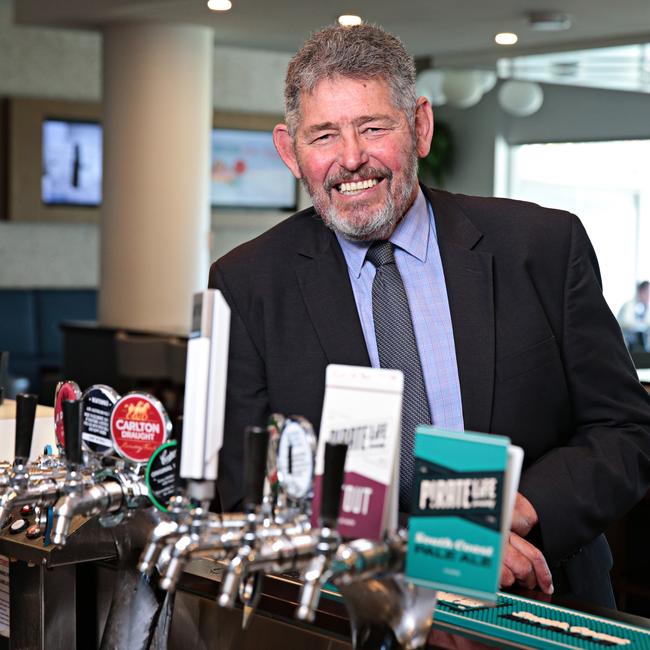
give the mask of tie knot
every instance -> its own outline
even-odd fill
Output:
[[[368,260],[377,268],[384,265],[393,263],[395,262],[393,250],[393,244],[387,240],[374,242],[368,250],[365,258]]]

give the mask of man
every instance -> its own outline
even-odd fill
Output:
[[[241,496],[242,429],[245,425],[263,422],[271,411],[302,414],[319,427],[327,363],[379,366],[387,338],[399,349],[415,339],[417,368],[405,382],[424,391],[427,416],[437,425],[506,435],[525,450],[525,465],[500,582],[506,586],[517,583],[551,593],[554,589],[613,607],[610,579],[611,553],[601,532],[645,494],[650,478],[650,400],[638,383],[617,324],[602,298],[597,262],[583,227],[575,216],[528,203],[454,195],[417,186],[417,158],[427,155],[434,129],[430,102],[415,96],[413,62],[399,41],[378,27],[328,28],[312,36],[289,64],[285,88],[286,124],[276,126],[273,137],[282,159],[307,188],[315,205],[214,263],[209,284],[222,290],[232,309],[226,436],[220,464],[219,492],[225,509],[236,507]],[[384,264],[373,251],[388,246],[389,266],[401,279],[393,292],[405,292],[411,312],[405,327],[379,335],[372,285]]]

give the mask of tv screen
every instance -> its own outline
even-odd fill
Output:
[[[42,123],[42,165],[41,198],[44,205],[88,206],[97,206],[101,204],[102,178],[102,128],[100,123],[58,119],[45,119]]]
[[[296,209],[296,180],[279,156],[273,143],[272,132],[216,128],[212,130],[211,154],[211,205],[217,207],[237,207],[283,209]]]

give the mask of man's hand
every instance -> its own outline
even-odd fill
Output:
[[[537,587],[547,594],[553,594],[552,575],[542,552],[524,538],[538,522],[538,515],[530,501],[520,493],[517,493],[513,513],[510,536],[506,547],[501,570],[500,585],[508,587],[516,583],[531,590]]]
[[[500,586],[509,587],[516,583],[530,590],[538,588],[547,595],[553,594],[553,588],[551,572],[543,555],[540,550],[516,533],[511,532],[506,547],[501,569]]]
[[[518,492],[516,496],[516,500],[514,506],[511,526],[511,530],[521,537],[526,537],[530,531],[538,522],[538,516],[533,506],[527,498]]]

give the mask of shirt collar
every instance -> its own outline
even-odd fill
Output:
[[[430,211],[428,203],[421,189],[418,187],[418,193],[414,202],[411,207],[400,221],[390,238],[391,243],[423,262],[426,261],[427,251],[430,232]],[[353,275],[358,278],[360,275],[367,251],[372,242],[357,242],[348,240],[338,233],[335,233],[345,257],[348,266]]]

